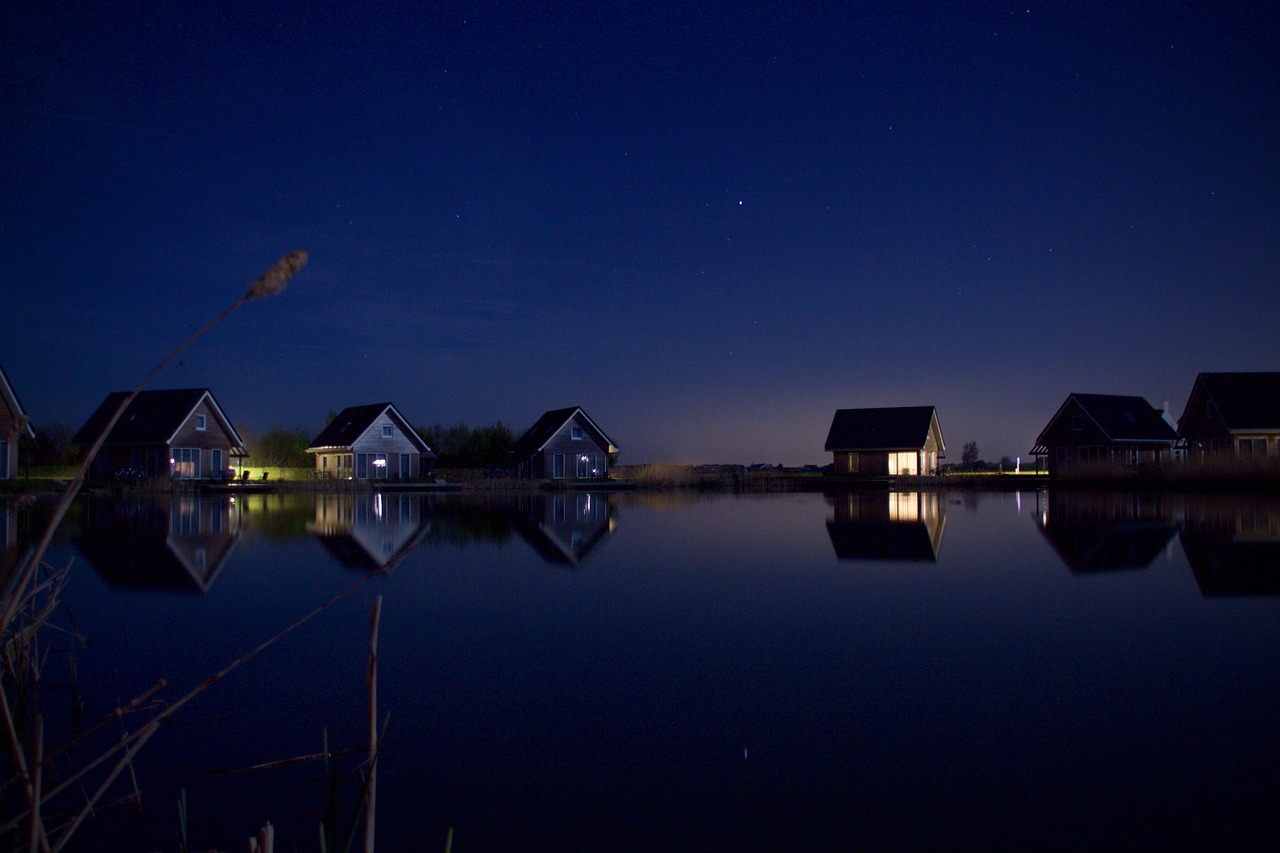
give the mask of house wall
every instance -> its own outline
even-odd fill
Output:
[[[172,467],[172,473],[178,477],[186,476],[178,450],[194,450],[199,452],[199,478],[224,478],[232,467],[230,452],[234,442],[207,400],[201,402],[176,433],[169,447],[170,460],[178,460]],[[213,450],[221,451],[221,460],[217,471],[213,468],[212,455]],[[197,425],[200,416],[204,416],[205,429],[201,430]]]
[[[575,415],[545,444],[543,451],[530,461],[528,477],[539,479],[600,479],[608,476],[608,447],[596,431],[579,415]],[[565,467],[563,478],[555,476],[555,455],[564,455]],[[579,476],[577,461],[582,454],[590,457],[586,476]],[[572,436],[574,426],[581,430],[581,438],[575,440]]]
[[[1280,434],[1272,432],[1255,431],[1237,433],[1232,436],[1232,440],[1235,453],[1238,458],[1246,460],[1258,460],[1280,456]]]
[[[20,422],[17,414],[8,404],[7,395],[0,394],[0,446],[0,479],[11,479],[17,475],[18,467],[18,452],[20,432]]]
[[[409,467],[407,478],[418,478],[422,472],[422,455],[420,449],[403,431],[396,420],[384,413],[347,449],[316,454],[316,470],[326,476],[338,478],[379,479],[402,479],[401,466],[401,456],[407,454]],[[385,467],[374,464],[379,458],[386,461]],[[390,436],[384,435],[384,426],[390,426]]]
[[[1047,430],[1043,443],[1048,450],[1047,459],[1047,470],[1051,475],[1067,470],[1078,464],[1088,464],[1104,460],[1105,456],[1099,457],[1100,448],[1110,448],[1110,441],[1073,398]]]

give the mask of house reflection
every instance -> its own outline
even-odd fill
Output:
[[[835,493],[828,498],[833,504],[833,518],[826,523],[837,558],[843,560],[872,560],[918,562],[936,562],[945,526],[945,511],[938,493],[920,492],[843,491]]]
[[[205,594],[209,590],[234,551],[241,536],[240,519],[231,497],[193,494],[162,500],[122,501],[89,497],[82,503],[79,530],[70,539],[91,566],[109,585],[172,592]]]
[[[5,498],[0,498],[0,583],[7,590],[12,576],[16,571],[20,556],[17,538],[17,510],[13,503]]]
[[[513,518],[516,531],[549,563],[574,567],[579,567],[589,554],[616,526],[616,508],[611,494],[588,492],[556,492],[558,493],[522,495],[515,501]]]
[[[393,493],[353,493],[323,494],[316,497],[313,522],[307,528],[339,563],[349,568],[364,571],[378,570],[397,560],[415,548],[423,539],[429,526],[423,512],[423,496]]]
[[[1070,570],[1076,574],[1144,568],[1166,549],[1177,529],[1173,521],[1174,506],[1160,494],[1140,494],[1117,492],[1089,492],[1069,490],[1053,490],[1037,493],[1036,525]]]
[[[1201,591],[1205,597],[1268,595],[1280,595],[1280,497],[1238,496],[1212,495],[1186,498],[1180,540]]]

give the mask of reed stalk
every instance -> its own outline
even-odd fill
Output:
[[[379,594],[376,599],[372,610],[368,675],[369,767],[367,777],[365,843],[365,853],[374,853],[375,843],[376,793],[376,772],[380,746],[377,722],[377,647],[383,596]]]
[[[43,608],[35,610],[37,596],[53,587],[35,582],[55,533],[81,490],[90,465],[127,408],[154,378],[202,336],[246,303],[278,294],[307,261],[307,252],[299,250],[283,256],[248,288],[246,292],[172,351],[124,398],[85,455],[63,493],[39,541],[28,553],[5,592],[0,620],[5,655],[20,689],[25,679],[12,670],[14,652],[21,654],[20,664],[38,678],[38,660],[30,654],[35,635],[56,606],[56,596],[46,596]],[[6,692],[0,687],[0,696],[11,755],[27,796],[28,810],[7,823],[0,831],[11,832],[20,821],[30,818],[32,849],[61,851],[110,785],[157,728],[159,724],[181,705],[171,706],[89,765],[93,768],[120,749],[126,753],[76,818],[62,829],[58,843],[50,847],[40,816],[42,804],[67,788],[71,779],[45,793],[41,768],[44,764],[42,719],[37,717],[37,753],[41,759],[34,769],[28,765]],[[21,608],[28,606],[33,610],[19,629],[14,626]],[[183,704],[222,675],[218,675],[184,697]],[[74,781],[82,778],[87,768],[73,776]]]

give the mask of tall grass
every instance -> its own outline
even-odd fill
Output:
[[[133,758],[170,716],[218,680],[329,604],[327,603],[203,682],[177,701],[160,706],[147,705],[153,694],[164,686],[163,680],[137,698],[118,707],[108,719],[82,733],[63,749],[47,754],[44,740],[44,719],[37,696],[45,661],[40,640],[60,602],[59,592],[68,573],[54,570],[43,560],[55,534],[84,483],[88,468],[125,410],[145,387],[188,347],[246,303],[279,294],[308,260],[305,250],[285,254],[242,295],[159,362],[121,402],[66,485],[49,522],[36,544],[23,555],[0,595],[0,660],[5,665],[0,677],[0,709],[13,773],[0,790],[20,789],[22,805],[0,827],[0,835],[12,839],[25,823],[26,849],[54,853],[64,850],[81,826],[126,771],[131,771]],[[52,758],[66,755],[71,746],[83,744],[114,719],[123,729],[121,739],[52,785],[46,777]],[[155,709],[147,722],[132,732],[124,728],[127,717],[141,709]],[[82,802],[51,818],[47,809],[66,794],[65,803]]]

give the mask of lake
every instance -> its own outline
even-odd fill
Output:
[[[82,701],[84,726],[166,678],[158,696],[170,702],[317,606],[346,594],[193,700],[144,749],[133,766],[142,805],[100,809],[73,845],[79,850],[178,850],[178,798],[185,789],[190,849],[241,849],[256,828],[271,820],[279,849],[317,850],[327,778],[319,760],[251,768],[336,748],[341,779],[339,823],[351,824],[368,727],[367,681],[372,603],[381,595],[377,705],[386,725],[376,793],[380,850],[443,850],[451,827],[455,851],[554,848],[565,850],[955,848],[1240,848],[1280,843],[1280,503],[1275,498],[1071,492],[905,493],[866,491],[752,496],[681,493],[564,493],[491,498],[394,494],[196,496],[81,500],[47,561],[70,567],[57,624],[79,630],[84,648],[64,632],[45,635],[47,740],[67,740]],[[10,508],[6,536],[33,526]],[[115,722],[96,737],[120,737]]]

